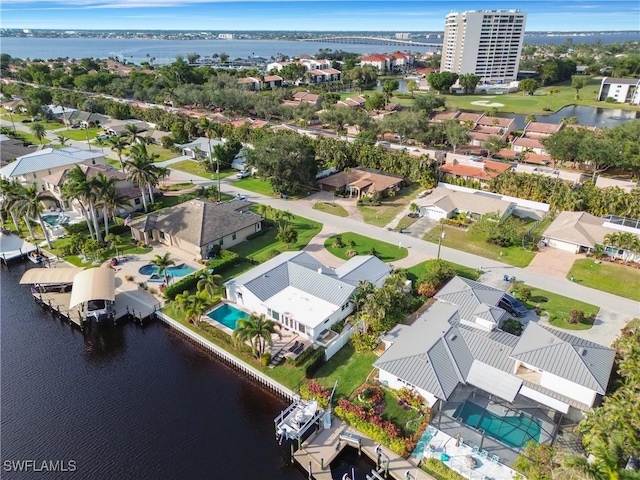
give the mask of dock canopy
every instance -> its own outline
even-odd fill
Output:
[[[37,284],[44,285],[72,283],[76,275],[80,273],[82,269],[73,267],[75,268],[33,268],[26,271],[20,280],[20,284]]]
[[[115,272],[109,268],[91,268],[80,272],[74,277],[70,303],[69,308],[73,308],[82,303],[92,300],[104,300],[115,301]]]

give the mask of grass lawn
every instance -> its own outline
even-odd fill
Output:
[[[336,381],[338,381],[336,392],[337,397],[347,397],[358,387],[364,382],[369,374],[373,369],[372,365],[377,357],[373,352],[356,353],[351,343],[347,343],[344,347],[337,352],[330,360],[320,367],[313,377],[319,384],[328,389],[332,389]]]
[[[603,291],[640,302],[640,271],[630,266],[606,262],[596,263],[592,258],[587,258],[575,261],[566,278],[573,278],[575,282],[588,287]]]
[[[120,169],[121,167],[120,161],[116,159],[108,158],[110,157],[105,157],[105,159],[106,163],[116,168],[116,169]]]
[[[119,234],[120,240],[118,243],[117,253],[120,255],[130,254],[131,255],[139,255],[147,253],[151,251],[152,247],[142,248],[131,242],[131,233]],[[53,249],[47,250],[57,256],[62,257],[62,251],[67,245],[71,243],[71,237],[69,236],[52,241]],[[116,249],[113,247],[105,249],[100,249],[98,257],[102,263],[105,261],[116,256]],[[86,267],[91,265],[91,262],[83,262],[81,255],[71,255],[63,258],[78,267]],[[88,233],[84,236],[89,239]]]
[[[188,189],[194,187],[193,183],[189,182],[185,182],[187,183],[179,183],[163,186],[162,185],[158,188],[163,191],[179,191]]]
[[[331,253],[339,258],[347,260],[352,257],[347,256],[346,252],[350,250],[355,251],[357,255],[369,255],[369,252],[375,247],[376,252],[379,259],[385,262],[392,262],[404,258],[408,255],[408,251],[405,247],[401,247],[367,237],[351,232],[345,232],[340,235],[345,246],[341,248],[335,248],[333,244],[337,236],[336,234],[326,239],[324,246]],[[356,245],[352,247],[348,244],[353,241]]]
[[[192,174],[207,179],[211,179],[211,173],[206,170],[204,166],[200,163],[196,161],[188,160],[183,160],[169,165],[169,168]]]
[[[160,162],[175,158],[181,155],[179,153],[175,153],[169,150],[165,149],[158,145],[149,144],[146,147],[149,154],[156,154],[160,156],[154,162]]]
[[[585,330],[591,328],[592,324],[592,318],[599,312],[599,307],[557,294],[525,285],[525,286],[531,290],[532,296],[526,304],[527,308],[532,309],[539,305],[542,311],[548,313],[549,323],[552,325],[560,328],[572,330]],[[589,320],[579,324],[572,324],[568,322],[572,310],[579,310],[584,313],[585,319]]]
[[[394,231],[398,231],[402,229],[406,229],[408,228],[416,222],[419,218],[419,217],[412,218],[407,215],[401,218],[397,225],[394,229]]]
[[[87,137],[91,140],[95,139],[96,135],[101,131],[101,128],[94,128],[84,129],[81,128],[77,129],[71,129],[62,131],[57,134],[73,140],[80,141],[86,141]]]
[[[274,196],[275,194],[271,185],[267,180],[262,179],[258,177],[249,177],[237,180],[233,184],[234,186],[260,194],[268,196]]]
[[[314,209],[342,217],[348,217],[348,212],[344,208],[339,205],[334,205],[328,202],[318,202],[314,204],[313,209]]]
[[[407,269],[408,278],[415,282],[418,279],[430,271],[432,267],[437,260],[431,259],[417,264]],[[458,276],[474,280],[477,280],[481,275],[477,270],[454,263],[445,261],[447,263],[452,266]]]
[[[393,197],[384,198],[379,206],[357,206],[363,217],[364,222],[378,226],[383,227],[393,220],[399,213],[409,205],[421,189],[419,185],[413,185],[405,188]]]
[[[274,250],[281,253],[288,250],[296,251],[301,249],[308,244],[311,239],[320,232],[322,228],[322,224],[294,215],[291,224],[298,234],[298,239],[296,243],[288,246],[276,238],[277,231],[277,227],[271,228],[263,235],[230,248],[233,251],[237,253],[242,257],[251,258],[261,263],[271,258]]]
[[[406,409],[398,404],[398,398],[388,389],[384,388],[385,404],[385,409],[383,413],[383,418],[392,422],[402,429],[403,435],[408,436],[414,433],[419,425],[422,413],[412,408]]]
[[[441,245],[459,250],[494,260],[503,262],[518,267],[526,267],[535,256],[535,252],[525,250],[519,245],[508,247],[502,247],[486,242],[480,235],[454,227],[444,226],[445,237]],[[438,244],[441,227],[438,226],[425,234],[424,240]],[[525,226],[523,233],[527,230]]]
[[[44,137],[41,141],[36,138],[33,134],[21,131],[18,131],[17,134],[18,139],[26,143],[34,145],[39,145],[43,144],[44,145],[52,143],[49,139],[45,138]]]

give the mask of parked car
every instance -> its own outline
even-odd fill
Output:
[[[110,137],[106,134],[100,134],[96,136],[96,139],[101,140],[105,140],[109,138]]]
[[[528,312],[527,308],[518,300],[511,296],[506,293],[499,302],[498,306],[506,311],[511,314],[517,317],[524,317]]]
[[[245,200],[247,199],[246,195],[238,194],[234,197],[234,200]]]
[[[240,179],[245,178],[250,176],[250,172],[246,170],[242,170],[236,174],[236,178]]]

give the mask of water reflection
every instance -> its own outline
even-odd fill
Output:
[[[105,325],[92,325],[84,330],[84,340],[86,357],[89,361],[98,363],[109,362],[123,354],[126,348],[126,342],[123,326]]]

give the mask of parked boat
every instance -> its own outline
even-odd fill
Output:
[[[317,400],[305,401],[300,400],[295,406],[288,411],[277,426],[277,432],[280,437],[283,436],[290,439],[299,437],[307,428],[309,423],[313,421],[318,410]]]
[[[31,262],[35,264],[39,264],[43,261],[44,257],[39,253],[36,251],[29,253],[27,257]]]

